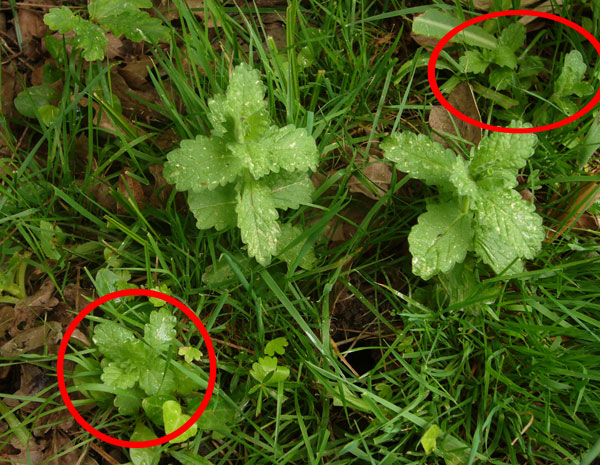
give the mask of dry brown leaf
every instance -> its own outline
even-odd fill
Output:
[[[20,27],[21,37],[24,42],[29,41],[33,38],[41,38],[48,31],[48,27],[44,23],[42,19],[42,13],[37,11],[33,11],[29,9],[21,8],[18,11],[19,29]]]
[[[33,437],[29,439],[28,443],[24,446],[15,436],[11,436],[11,446],[19,452],[18,454],[5,454],[3,451],[2,456],[6,457],[12,465],[21,465],[40,464],[44,463],[45,456],[44,451],[46,447],[46,441],[42,440],[38,440]]]
[[[13,102],[16,92],[16,83],[15,74],[11,66],[7,65],[8,66],[2,66],[1,71],[1,77],[0,98],[2,114],[8,116],[13,114]]]
[[[126,199],[133,200],[136,205],[141,205],[147,201],[144,192],[142,185],[138,180],[129,175],[129,171],[126,168],[121,171],[118,184],[118,190]],[[117,212],[123,213],[127,210],[119,204],[117,204]]]
[[[0,339],[3,338],[10,328],[13,326],[15,318],[14,307],[7,305],[0,307]]]
[[[360,162],[357,163],[363,175],[370,180],[371,183],[375,185],[376,189],[375,193],[355,176],[353,176],[348,180],[349,191],[353,193],[360,193],[374,200],[377,200],[388,191],[392,176],[392,168],[382,160],[375,157],[369,156],[368,163]]]
[[[546,241],[551,241],[556,238],[561,236],[566,230],[570,228],[579,216],[583,216],[587,210],[591,206],[600,198],[600,183],[594,182],[582,183],[578,193],[567,209],[567,213],[562,215],[559,219],[559,224],[564,222],[563,226],[557,231],[549,231]]]
[[[23,299],[16,304],[14,309],[15,315],[15,319],[9,333],[14,336],[21,331],[26,330],[33,327],[37,318],[43,313],[54,309],[58,305],[59,300],[53,296],[55,289],[54,284],[48,278],[33,296],[29,296]]]
[[[20,379],[20,387],[12,396],[30,397],[35,396],[40,392],[52,384],[51,378],[45,374],[43,370],[31,364],[22,364],[20,367],[21,374]],[[5,403],[12,408],[19,406],[21,400],[14,398],[6,398]],[[29,411],[34,410],[39,407],[32,405],[28,405],[26,406],[21,406],[20,410]]]
[[[116,37],[111,33],[107,33],[106,36],[108,42],[106,50],[106,54],[110,61],[118,57],[122,57],[122,52],[123,42],[120,38]]]
[[[46,345],[50,350],[50,346],[53,346],[59,342],[62,336],[62,328],[59,322],[51,321],[41,326],[29,329],[18,334],[0,347],[0,355],[9,356],[18,356],[24,353],[28,353],[38,349]]]
[[[148,67],[152,68],[152,60],[147,56],[142,56],[141,59],[135,61],[127,62],[123,67],[117,68],[118,72],[132,89],[141,90],[147,90],[149,85],[147,80],[148,74]]]
[[[482,129],[462,120],[452,115],[441,105],[435,105],[430,113],[428,123],[432,130],[461,137],[477,146],[481,140],[482,136]],[[475,98],[470,85],[466,82],[462,82],[453,89],[448,98],[449,103],[460,112],[476,121],[481,122],[481,118]],[[434,132],[432,135],[433,139],[447,148],[451,145],[444,138]]]

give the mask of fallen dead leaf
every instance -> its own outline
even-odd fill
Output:
[[[477,147],[482,137],[482,129],[462,120],[452,115],[442,105],[435,105],[430,113],[428,123],[432,130],[442,133],[446,133],[454,136],[458,136],[470,142]],[[466,82],[462,82],[453,89],[448,98],[449,103],[460,112],[476,121],[481,122],[481,118],[475,98],[470,85]],[[434,132],[432,135],[433,139],[447,148],[451,145],[444,138]]]
[[[59,322],[51,321],[41,326],[31,328],[18,334],[0,347],[0,355],[7,356],[18,356],[22,354],[31,352],[45,346],[51,351],[52,347],[58,343],[62,336],[62,328]]]
[[[57,298],[53,297],[55,290],[54,284],[48,278],[33,296],[29,296],[16,303],[14,308],[15,318],[12,326],[9,332],[13,337],[22,331],[27,330],[33,327],[36,321],[43,313],[54,309],[59,302]]]
[[[136,205],[141,205],[147,201],[144,192],[142,185],[138,180],[129,175],[128,169],[124,167],[119,177],[118,190],[126,199],[133,200]],[[126,210],[119,202],[117,205],[117,212],[124,213]]]
[[[16,454],[6,454],[3,452],[1,456],[3,456],[8,459],[11,465],[21,465],[40,464],[44,463],[45,456],[44,451],[46,447],[46,440],[38,440],[34,438],[30,438],[27,444],[22,444],[15,436],[11,436],[11,446],[19,452]]]
[[[21,37],[24,42],[29,41],[34,38],[41,38],[48,30],[48,26],[45,25],[42,19],[42,13],[38,11],[34,11],[30,9],[20,8],[18,11],[19,29],[20,27]]]
[[[364,159],[356,162],[362,174],[375,186],[377,192],[372,192],[372,189],[364,184],[358,177],[353,176],[348,180],[349,191],[353,193],[360,193],[374,200],[377,200],[388,191],[392,176],[392,168],[382,160],[373,156],[369,156],[368,162],[364,163]]]

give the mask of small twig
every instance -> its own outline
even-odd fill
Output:
[[[361,379],[360,378],[360,376],[356,371],[350,364],[346,359],[345,357],[340,351],[336,343],[333,339],[334,338],[330,338],[331,345],[334,350],[334,351],[338,356],[340,359],[353,374],[359,379],[364,383],[365,381]]]
[[[90,443],[90,447],[112,465],[120,465],[118,461],[101,448],[97,445],[94,443]]]

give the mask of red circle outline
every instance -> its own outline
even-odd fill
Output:
[[[177,299],[158,291],[141,289],[126,289],[119,291],[113,292],[97,299],[86,306],[69,325],[60,344],[57,361],[57,376],[60,393],[68,410],[79,424],[87,431],[96,437],[115,446],[134,448],[144,448],[163,444],[182,434],[198,420],[206,408],[213,393],[216,381],[216,358],[211,338],[200,320],[191,309]],[[76,410],[67,392],[64,377],[64,362],[68,341],[79,323],[93,310],[103,303],[113,299],[128,296],[144,296],[157,298],[175,306],[189,317],[200,332],[206,345],[209,359],[209,376],[208,385],[201,404],[189,420],[180,427],[169,434],[152,440],[142,441],[129,441],[117,439],[100,432],[90,425]]]
[[[443,48],[453,36],[472,25],[485,20],[503,16],[513,16],[517,15],[530,16],[535,16],[553,20],[568,26],[581,34],[592,44],[600,57],[600,43],[594,36],[577,24],[564,18],[549,13],[527,10],[506,10],[486,14],[473,18],[459,25],[446,34],[436,45],[430,57],[428,64],[428,80],[435,96],[438,100],[451,114],[464,121],[479,128],[506,133],[530,133],[541,132],[561,127],[574,121],[589,112],[600,100],[600,87],[590,102],[574,114],[560,121],[542,126],[527,128],[505,128],[480,122],[463,114],[451,105],[443,96],[437,84],[435,77],[435,65]]]

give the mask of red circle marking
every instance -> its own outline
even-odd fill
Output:
[[[520,15],[527,16],[535,16],[553,20],[568,26],[583,35],[593,46],[600,57],[600,42],[590,33],[575,23],[559,16],[543,12],[526,10],[507,10],[482,15],[471,19],[459,25],[446,34],[435,46],[428,63],[428,80],[435,96],[438,100],[451,114],[464,121],[479,128],[506,133],[528,133],[541,132],[557,128],[570,123],[581,117],[591,110],[600,100],[600,87],[590,102],[574,114],[564,119],[554,123],[530,128],[506,128],[482,123],[465,115],[452,106],[443,96],[437,84],[435,76],[435,65],[444,46],[458,33],[472,25],[485,20],[499,17]]]
[[[177,299],[158,291],[141,289],[128,289],[110,293],[93,301],[83,309],[69,325],[61,342],[59,349],[57,363],[57,376],[60,393],[69,411],[82,427],[96,437],[113,445],[132,448],[144,448],[163,444],[181,435],[198,420],[208,405],[213,392],[216,380],[216,358],[211,338],[200,320],[191,309]],[[180,427],[169,434],[152,440],[142,441],[129,441],[117,439],[100,432],[90,425],[76,410],[68,394],[64,378],[64,360],[68,342],[78,324],[82,321],[85,316],[100,305],[110,300],[127,296],[145,296],[160,299],[175,306],[189,317],[200,332],[206,345],[209,359],[209,376],[208,385],[201,404],[189,420]]]

